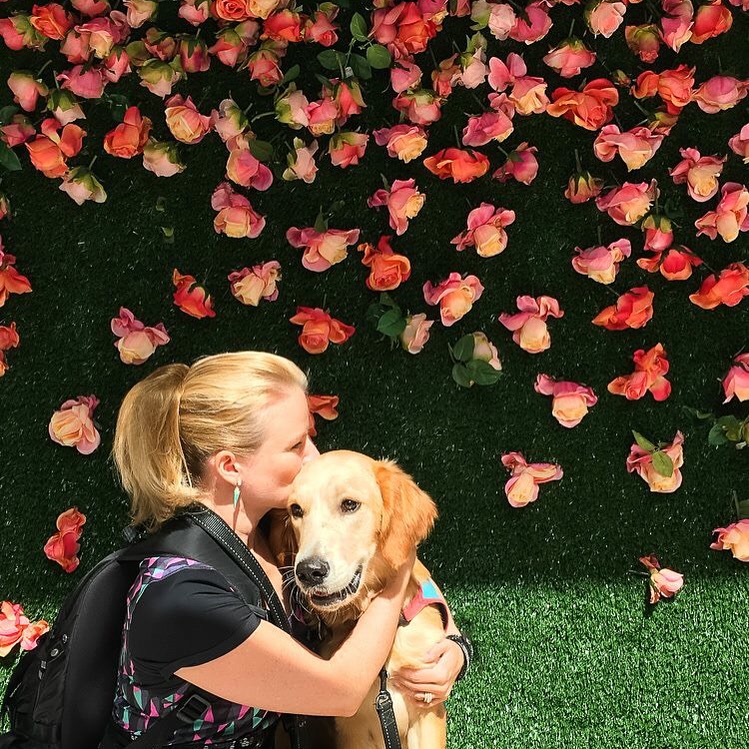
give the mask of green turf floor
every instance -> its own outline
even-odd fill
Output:
[[[684,406],[745,417],[747,404],[722,405],[720,379],[749,338],[749,301],[707,312],[687,301],[709,271],[701,268],[687,283],[669,283],[626,260],[613,287],[617,294],[645,282],[655,294],[653,321],[639,331],[610,332],[589,323],[614,298],[610,290],[573,272],[573,249],[626,236],[642,257],[639,229],[617,226],[591,203],[573,207],[561,196],[578,147],[585,165],[608,182],[654,178],[683,211],[675,236],[716,269],[749,257],[746,233],[730,244],[694,237],[693,221],[708,209],[689,200],[667,175],[683,147],[697,147],[703,154],[728,153],[726,143],[749,119],[748,98],[732,110],[710,117],[691,104],[650,164],[628,176],[619,161],[604,166],[591,154],[594,134],[545,115],[516,119],[516,131],[504,147],[526,141],[538,148],[539,176],[529,187],[482,179],[464,186],[438,181],[417,161],[407,165],[388,158],[372,141],[362,165],[341,171],[322,158],[314,185],[276,180],[270,191],[250,197],[269,223],[257,240],[234,240],[214,233],[210,195],[224,174],[225,149],[214,134],[182,152],[188,170],[168,180],[101,152],[101,136],[115,124],[102,103],[92,107],[82,164],[99,154],[94,170],[110,196],[105,204],[77,206],[21,157],[25,168],[2,179],[14,209],[13,221],[0,224],[5,245],[33,286],[33,294],[12,298],[0,311],[0,325],[16,321],[22,346],[7,353],[11,369],[0,381],[0,598],[21,602],[30,618],[52,617],[63,597],[94,562],[116,546],[128,509],[108,459],[118,405],[130,386],[161,364],[228,350],[265,349],[289,356],[309,372],[312,393],[341,395],[339,419],[319,426],[320,450],[346,448],[398,460],[436,500],[442,516],[421,555],[451,601],[457,621],[472,633],[480,655],[470,676],[456,688],[450,702],[450,749],[669,749],[749,746],[749,569],[726,554],[709,550],[712,529],[735,520],[732,493],[749,500],[747,452],[708,446],[706,424],[693,420]],[[392,295],[404,308],[437,316],[424,302],[420,286],[455,271],[477,274],[487,289],[468,316],[450,329],[437,324],[422,355],[390,350],[364,319],[367,307],[377,297],[363,286],[367,273],[353,249],[345,262],[320,275],[307,271],[283,237],[288,226],[311,226],[320,207],[344,200],[330,228],[361,228],[364,241],[389,232],[386,216],[366,207],[366,198],[381,186],[381,172],[390,180],[413,177],[427,197],[424,209],[393,247],[411,258],[414,276]],[[684,484],[675,494],[654,494],[624,466],[634,429],[654,440],[670,441],[678,428],[685,434]],[[653,70],[694,63],[698,83],[721,70],[749,77],[749,16],[735,9],[731,33],[675,54],[665,49]],[[521,293],[557,297],[566,315],[550,322],[552,349],[534,357],[520,350],[497,320]],[[632,370],[631,353],[661,342],[669,354],[673,395],[664,403],[626,401],[605,392],[608,381]],[[498,345],[505,375],[494,387],[459,390],[451,379],[447,344],[481,329]],[[465,229],[466,214],[483,200],[517,211],[508,247],[499,257],[482,259],[471,250],[458,254],[448,240]],[[90,457],[54,444],[46,433],[51,414],[68,398],[96,394],[102,446]],[[507,505],[500,455],[518,449],[531,461],[558,461],[566,472],[562,481],[543,486],[538,502],[520,510]],[[139,368],[120,363],[108,325],[123,304],[148,325],[163,321],[173,340]],[[578,427],[568,431],[551,418],[550,402],[531,387],[539,372],[592,385],[601,400]],[[320,356],[308,356],[296,343],[298,329],[287,322],[298,306],[323,306],[358,330],[351,341]],[[279,301],[248,309],[231,298],[226,275],[233,270],[272,258],[282,263]],[[59,513],[74,504],[86,515],[81,568],[68,576],[41,552]],[[192,93],[205,113],[231,92],[242,107],[257,99],[255,112],[271,107],[244,75],[218,70],[193,77],[178,90]],[[686,585],[675,601],[647,608],[645,579],[634,574],[640,555],[651,554],[685,575]],[[548,38],[530,47],[490,40],[490,55],[524,50],[531,74],[546,76],[551,88],[564,83],[538,61],[565,34],[579,7],[553,10],[555,25]],[[190,319],[172,304],[171,272],[175,267],[198,278],[215,297],[216,319]],[[425,155],[454,144],[453,128],[479,109],[471,93],[459,88],[448,102]],[[381,72],[364,88],[368,109],[350,123],[367,131],[397,122]],[[624,46],[622,26],[611,40],[585,38],[610,70],[620,67],[634,78],[644,67]],[[128,95],[153,120],[156,138],[167,139],[161,102],[129,79],[111,90]],[[434,44],[437,60],[449,55],[451,37],[461,46],[469,24],[451,18]],[[0,50],[0,80],[17,67],[40,68],[45,56]],[[318,94],[310,52],[292,51],[284,64],[305,63],[300,84],[312,97]],[[626,93],[616,111],[625,129],[642,118]],[[747,168],[732,154],[721,179],[747,183]],[[258,135],[269,139],[280,127],[270,117],[257,122]],[[497,148],[486,146],[494,169],[504,160]],[[12,662],[0,662],[0,692]],[[599,61],[587,77],[608,75]],[[418,58],[427,72],[433,67],[428,53]],[[174,243],[165,242],[162,226],[174,232]]]

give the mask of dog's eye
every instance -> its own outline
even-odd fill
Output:
[[[344,499],[341,503],[341,507],[342,511],[348,513],[354,512],[360,507],[360,503],[352,499]]]
[[[297,504],[291,504],[290,509],[291,515],[296,518],[301,518],[303,515],[303,511],[301,507]]]

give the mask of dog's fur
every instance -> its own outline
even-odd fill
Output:
[[[271,545],[280,566],[295,567],[298,602],[324,625],[327,632],[320,653],[328,658],[347,636],[373,596],[381,591],[410,553],[429,533],[437,517],[435,503],[392,461],[377,461],[358,453],[347,451],[331,451],[305,465],[294,482],[288,503],[289,514],[276,516],[271,527]],[[446,716],[444,705],[416,706],[389,683],[403,749],[443,749],[446,745]],[[391,653],[384,665],[389,674],[402,667],[422,668],[424,654],[445,636],[441,616],[435,606],[427,606],[406,626],[399,627]],[[336,749],[383,749],[384,743],[374,701],[379,688],[379,680],[375,680],[359,711],[352,718],[335,718]],[[330,568],[322,584],[311,586],[299,578],[297,565],[311,559],[323,560]],[[412,571],[404,605],[417,593],[421,582],[429,578],[427,569],[417,560]],[[317,597],[346,589],[362,567],[358,589],[343,600],[326,601]],[[353,500],[360,505],[353,511],[344,509],[344,500]]]

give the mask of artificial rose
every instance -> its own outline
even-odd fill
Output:
[[[339,415],[337,409],[339,402],[339,396],[331,395],[307,395],[309,414],[308,436],[312,438],[317,437],[314,415],[318,415],[328,421],[335,420]]]
[[[638,184],[626,182],[620,187],[613,188],[607,193],[596,198],[596,205],[600,211],[605,211],[618,225],[629,226],[636,224],[649,210],[652,204],[660,194],[655,178],[649,184],[644,182]]]
[[[580,204],[600,195],[604,184],[604,180],[598,177],[594,177],[589,171],[578,171],[569,178],[568,185],[564,193],[565,197],[573,204]]]
[[[618,154],[627,167],[628,172],[640,168],[651,159],[662,143],[664,136],[652,132],[649,128],[642,126],[633,128],[628,131],[621,132],[616,124],[609,124],[602,128],[593,144],[594,153],[602,161],[607,162],[612,160]]]
[[[594,64],[596,59],[596,54],[587,48],[582,40],[576,37],[569,37],[550,50],[548,54],[543,57],[543,62],[564,78],[574,77],[581,73],[581,69],[586,68]]]
[[[189,95],[186,100],[178,94],[169,98],[165,103],[165,109],[166,123],[171,133],[177,140],[187,144],[195,144],[201,141],[211,130],[211,117],[200,114]]]
[[[424,300],[430,305],[439,305],[442,324],[448,328],[463,317],[471,310],[473,303],[479,299],[484,291],[484,287],[475,275],[467,275],[464,279],[459,272],[452,272],[447,278],[435,286],[429,280],[423,285]]]
[[[744,518],[735,523],[730,524],[725,528],[715,528],[712,533],[718,533],[718,538],[710,546],[711,549],[720,550],[730,550],[734,558],[744,562],[749,562],[749,518]]]
[[[105,135],[103,144],[105,152],[120,158],[130,158],[142,152],[148,140],[152,122],[148,117],[143,117],[136,106],[131,106],[126,111],[122,122]]]
[[[411,272],[410,260],[405,256],[394,252],[390,244],[391,236],[382,235],[376,247],[368,243],[361,243],[356,250],[363,252],[362,264],[370,268],[370,274],[365,282],[369,290],[382,292],[393,290],[410,278]]]
[[[613,107],[619,103],[619,95],[613,84],[605,78],[597,78],[587,83],[580,92],[561,87],[556,89],[552,94],[553,103],[549,104],[546,108],[547,113],[555,117],[564,117],[579,126],[589,130],[597,130],[613,119]]]
[[[650,604],[655,604],[662,598],[672,598],[683,586],[684,581],[683,575],[668,568],[661,568],[656,557],[652,555],[648,557],[640,557],[639,560],[649,571],[649,586],[650,596],[649,600]]]
[[[183,275],[174,267],[172,281],[177,290],[173,294],[174,304],[187,314],[193,317],[200,319],[207,317],[215,317],[216,313],[213,308],[213,302],[211,297],[203,286],[198,285],[196,279],[190,275]]]
[[[441,179],[452,178],[454,183],[467,183],[486,174],[489,168],[489,159],[483,154],[474,150],[464,150],[456,148],[447,148],[424,160],[424,166],[430,171]]]
[[[50,537],[46,543],[43,550],[47,558],[58,563],[67,574],[76,570],[80,561],[77,555],[80,550],[79,540],[82,533],[82,527],[86,521],[86,516],[73,507],[59,515],[56,522],[57,532]]]
[[[572,267],[579,273],[586,276],[592,280],[602,284],[611,284],[615,280],[621,262],[631,255],[631,242],[627,239],[623,238],[611,243],[607,246],[596,246],[585,249],[576,246],[574,250],[580,254],[572,258]]]
[[[671,220],[666,216],[661,214],[651,213],[641,223],[641,228],[644,234],[644,249],[652,251],[663,251],[667,249],[672,245],[674,236],[673,233]]]
[[[528,185],[534,180],[538,172],[538,162],[535,156],[537,148],[533,146],[529,147],[527,142],[523,142],[514,150],[509,154],[506,162],[492,174],[492,178],[497,179],[501,182],[505,182],[512,178],[519,182]]]
[[[719,276],[712,274],[705,279],[697,292],[689,296],[690,301],[704,309],[712,309],[722,304],[729,306],[736,306],[744,297],[749,296],[749,268],[740,262],[730,264],[720,272]]]
[[[697,236],[705,234],[714,240],[719,234],[724,241],[728,243],[732,242],[738,237],[739,233],[749,231],[749,191],[743,184],[728,182],[721,187],[721,199],[714,211],[710,211],[695,221],[695,227],[699,230]]]
[[[316,139],[307,147],[301,139],[294,138],[293,142],[294,150],[287,155],[288,167],[283,173],[282,178],[287,181],[291,181],[300,179],[309,184],[314,181],[318,168],[315,163],[314,156],[318,148]]]
[[[5,351],[20,346],[20,339],[17,331],[15,322],[11,322],[9,326],[0,325],[0,377],[4,376],[9,367],[5,355]]]
[[[435,92],[424,89],[419,89],[413,92],[403,92],[393,99],[393,105],[398,111],[403,113],[410,122],[416,125],[428,125],[439,120],[441,116],[441,106],[442,100]]]
[[[304,248],[302,264],[306,269],[316,272],[322,272],[329,269],[333,265],[342,262],[347,256],[347,247],[357,242],[359,238],[360,229],[344,230],[332,229],[319,232],[312,227],[301,229],[292,226],[286,233],[286,239],[293,248]]]
[[[319,354],[324,352],[328,347],[330,343],[341,344],[348,340],[355,333],[355,327],[348,325],[332,317],[326,312],[319,308],[312,308],[299,306],[295,315],[289,319],[292,324],[303,326],[298,338],[299,343],[309,354]]]
[[[475,247],[478,254],[483,257],[491,257],[503,252],[509,240],[504,227],[511,225],[515,220],[515,212],[504,208],[497,209],[493,204],[483,202],[480,206],[469,213],[467,220],[467,230],[452,239],[451,243],[456,245],[457,251],[462,251],[468,247]]]
[[[72,169],[64,176],[60,185],[59,189],[67,194],[80,206],[87,201],[102,203],[106,201],[107,195],[102,185],[93,173],[86,167],[80,166]]]
[[[164,142],[158,142],[153,139],[149,139],[143,150],[143,162],[144,168],[152,172],[159,177],[168,177],[182,172],[186,167],[179,158],[178,147],[176,143]]]
[[[587,5],[585,9],[584,16],[588,26],[595,36],[600,34],[606,38],[611,37],[621,24],[627,7],[625,3],[618,0],[592,0]]]
[[[258,160],[252,153],[248,145],[243,144],[238,140],[234,140],[234,146],[230,151],[226,166],[226,176],[236,184],[261,191],[267,190],[273,182],[273,175],[270,169]]]
[[[700,44],[705,41],[728,31],[732,27],[733,17],[729,8],[722,4],[721,0],[713,0],[707,4],[699,5],[695,15],[690,42],[694,44]]]
[[[669,369],[669,363],[666,357],[666,351],[659,342],[647,352],[643,349],[638,349],[633,356],[635,367],[634,373],[630,375],[617,377],[608,384],[608,391],[615,395],[622,395],[628,400],[637,400],[645,396],[647,392],[651,393],[656,401],[665,401],[671,393],[671,383],[664,377]]]
[[[372,132],[378,146],[386,146],[389,156],[407,163],[420,156],[427,144],[427,133],[422,127],[415,125],[402,124],[389,128],[385,128]]]
[[[729,402],[734,396],[741,402],[749,400],[749,353],[743,353],[737,355],[722,382],[723,389],[726,396],[724,403]]]
[[[330,139],[328,152],[331,158],[331,163],[342,168],[358,164],[360,159],[364,156],[369,138],[369,135],[355,132],[339,132]]]
[[[228,182],[222,182],[215,188],[211,200],[211,205],[218,213],[214,219],[214,228],[217,233],[223,233],[232,238],[257,238],[265,226],[265,217],[255,211],[246,197],[234,191]]]
[[[511,118],[502,111],[490,111],[478,116],[470,117],[462,135],[462,144],[468,146],[481,146],[493,141],[502,142],[512,133],[514,128]]]
[[[16,257],[10,254],[4,253],[2,249],[2,240],[0,237],[0,308],[3,307],[11,294],[20,294],[32,292],[32,288],[28,278],[18,272],[14,266],[16,261]]]
[[[61,124],[54,118],[46,118],[41,125],[41,134],[32,141],[26,143],[32,164],[47,177],[52,178],[61,177],[69,170],[65,159],[77,155],[82,147],[82,140],[86,133],[80,127],[73,123],[63,126],[60,134]]]
[[[636,26],[625,26],[625,38],[630,49],[639,57],[642,62],[651,63],[657,59],[660,48],[660,34],[657,26],[653,24],[644,24]]]
[[[387,206],[389,217],[389,224],[399,237],[408,229],[408,221],[418,215],[425,201],[425,195],[419,192],[414,179],[407,180],[395,180],[389,190],[383,189],[377,190],[367,201],[368,207],[376,207]]]
[[[121,361],[126,364],[140,365],[146,361],[154,352],[158,346],[164,345],[171,340],[162,322],[154,326],[145,326],[143,322],[135,318],[134,314],[127,308],[121,307],[119,311],[119,316],[112,319],[110,324],[113,334],[119,338],[114,345],[118,349]]]
[[[539,491],[539,484],[560,480],[563,476],[563,471],[560,465],[551,463],[528,463],[520,452],[510,452],[502,455],[501,460],[504,467],[511,471],[511,477],[506,483],[504,489],[510,506],[517,508],[523,507],[537,499]]]
[[[419,354],[430,337],[430,329],[435,322],[427,319],[425,313],[420,313],[415,315],[410,315],[406,317],[406,325],[399,337],[403,349],[412,354]]]
[[[60,445],[75,447],[79,453],[86,455],[91,454],[99,445],[101,440],[100,435],[93,420],[93,412],[99,404],[99,399],[92,395],[66,400],[53,415],[49,423],[48,432],[52,440]]]
[[[650,492],[661,493],[671,493],[677,490],[682,484],[682,475],[680,469],[684,462],[683,455],[683,446],[684,438],[681,432],[677,431],[674,440],[669,444],[661,448],[647,449],[636,442],[631,445],[630,452],[626,462],[628,472],[637,472],[650,488]],[[664,454],[669,459],[670,463],[663,474],[656,469],[654,459],[655,451]]]
[[[588,409],[597,403],[598,398],[590,387],[569,381],[557,381],[553,378],[545,374],[539,374],[534,384],[534,390],[540,394],[552,396],[552,414],[562,426],[569,428],[577,426],[588,412]]]
[[[709,114],[714,114],[733,107],[746,96],[749,89],[749,80],[741,81],[731,76],[718,75],[712,77],[699,86],[692,96],[692,100],[696,101],[701,110]]]
[[[243,304],[257,307],[262,299],[272,302],[276,300],[279,294],[278,283],[281,279],[281,267],[278,261],[274,260],[230,273],[228,278],[232,295]]]
[[[691,198],[698,202],[705,202],[711,198],[717,193],[719,185],[718,180],[727,157],[710,156],[702,157],[698,150],[692,148],[680,149],[682,159],[669,173],[675,184],[687,184],[687,189]]]
[[[739,156],[742,157],[745,164],[749,164],[749,123],[748,123],[742,127],[741,131],[731,138],[728,143],[729,147]]]
[[[673,247],[667,251],[657,251],[653,257],[637,259],[637,265],[651,273],[659,272],[667,281],[681,281],[690,278],[692,274],[692,268],[702,265],[703,261],[688,248],[682,245]]]
[[[598,325],[610,330],[624,330],[628,328],[638,329],[644,326],[652,319],[653,313],[652,301],[655,295],[645,286],[634,288],[618,297],[616,304],[605,308],[592,321],[594,325]]]
[[[551,341],[546,322],[548,317],[562,318],[564,312],[555,298],[543,295],[536,298],[526,295],[517,297],[516,302],[519,312],[515,314],[501,313],[498,319],[507,329],[513,332],[513,341],[525,351],[532,354],[536,354],[546,350],[550,347]]]
[[[46,96],[49,92],[47,86],[41,81],[35,79],[32,73],[25,71],[13,71],[7,79],[7,84],[14,95],[12,100],[20,105],[26,112],[33,112],[36,108],[39,96]]]

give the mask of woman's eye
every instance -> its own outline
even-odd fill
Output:
[[[352,499],[346,499],[341,502],[341,507],[342,511],[348,513],[354,512],[360,507],[360,503]]]
[[[301,507],[297,504],[291,504],[290,509],[291,515],[296,518],[301,518],[303,515],[303,511]]]

